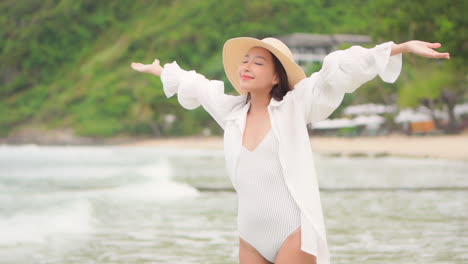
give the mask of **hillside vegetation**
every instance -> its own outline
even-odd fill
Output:
[[[181,67],[188,70],[194,69],[209,78],[225,81],[227,93],[234,93],[223,72],[221,53],[224,42],[231,37],[246,36],[260,38],[297,32],[330,34],[339,33],[372,35],[376,42],[391,40],[396,42],[418,37],[428,41],[441,41],[452,53],[454,58],[457,52],[466,57],[466,21],[463,14],[462,1],[423,1],[397,2],[393,0],[374,1],[364,0],[359,2],[348,0],[296,0],[292,1],[270,0],[224,1],[206,0],[202,1],[162,0],[156,1],[78,0],[3,0],[0,4],[1,15],[0,20],[0,136],[4,137],[23,129],[72,129],[77,135],[105,137],[120,135],[142,135],[171,136],[200,134],[204,128],[210,128],[213,133],[221,133],[220,129],[202,108],[188,111],[180,107],[175,96],[167,100],[158,77],[134,72],[129,66],[132,61],[150,63],[157,57],[163,64],[176,60]],[[384,101],[389,95],[398,93],[396,86],[372,82],[362,88],[362,93],[347,95],[344,104],[354,101]],[[455,60],[456,74],[447,73],[453,87],[466,87],[464,60]],[[172,126],[165,126],[166,114],[175,114],[176,120]],[[438,20],[429,19],[431,12],[445,14]],[[373,90],[377,86],[382,87],[377,95]],[[418,5],[426,10],[416,12]],[[415,20],[410,19],[414,12]]]

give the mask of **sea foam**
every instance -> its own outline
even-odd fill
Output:
[[[79,200],[38,211],[23,211],[7,217],[0,218],[0,246],[13,246],[28,243],[44,243],[49,239],[59,236],[81,235],[89,233],[92,229],[91,212],[91,206],[87,200]]]

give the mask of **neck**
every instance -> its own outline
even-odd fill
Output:
[[[259,94],[250,92],[250,105],[249,112],[252,113],[257,113],[265,111],[270,103],[271,97],[269,94]]]

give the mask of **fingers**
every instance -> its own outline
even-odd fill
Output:
[[[430,58],[437,58],[450,59],[450,54],[447,52],[443,53],[439,53],[439,52],[434,51],[430,54]]]
[[[446,53],[439,53],[437,54],[437,58],[441,58],[450,59],[450,55],[447,51]]]
[[[150,66],[151,65],[146,65],[141,63],[133,62],[132,61],[131,66],[132,68],[137,71],[146,71],[146,66]],[[152,64],[153,65],[158,65],[158,66],[160,65],[160,61],[157,59],[155,59]]]
[[[441,58],[450,59],[450,54],[447,52],[440,53],[442,52],[432,51],[434,52],[432,54],[434,58]],[[442,46],[440,43],[430,43],[430,46],[427,47],[434,49],[439,48]]]
[[[426,55],[430,55],[426,57],[434,58],[439,58],[450,59],[450,54],[447,52],[443,52],[443,53],[435,51],[434,49],[440,48],[442,45],[442,44],[437,42],[435,43],[427,42],[423,42],[426,46],[427,48],[431,49],[429,53]]]
[[[428,47],[433,48],[433,49],[436,48],[440,48],[442,45],[439,43],[428,43]]]
[[[132,62],[131,65],[131,67],[135,70],[139,71],[142,65],[143,64],[139,63]]]

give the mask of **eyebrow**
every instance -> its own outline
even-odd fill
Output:
[[[255,58],[260,58],[264,60],[266,60],[266,58],[262,56],[255,56]],[[247,53],[244,57],[245,58],[249,58],[250,57]]]

